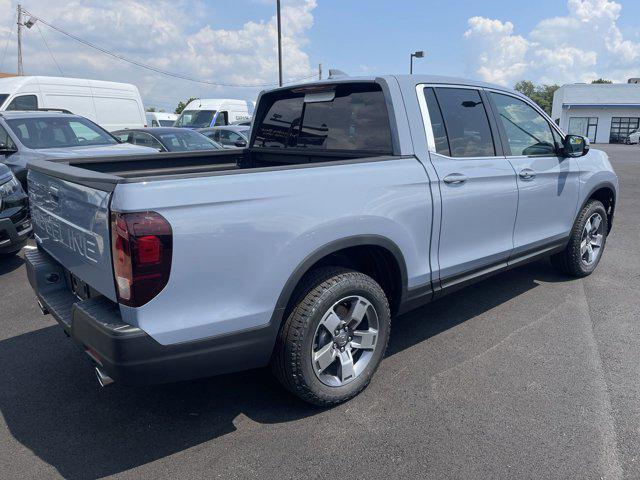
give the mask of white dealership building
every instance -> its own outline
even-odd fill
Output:
[[[619,84],[585,84],[581,83],[564,85],[557,90],[554,95],[552,109],[552,118],[564,132],[586,136],[594,143],[623,143],[629,134],[640,129],[640,79],[630,79],[629,83]]]

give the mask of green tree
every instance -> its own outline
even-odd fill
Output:
[[[191,101],[196,100],[199,98],[197,97],[190,97],[186,102],[180,101],[179,102],[174,112],[177,114],[181,114],[184,109]]]
[[[553,96],[555,92],[560,86],[555,84],[551,85],[544,84],[542,85],[537,85],[530,81],[526,80],[517,82],[514,88],[517,91],[528,97],[536,103],[550,116],[553,100]]]
[[[600,78],[597,79],[592,81],[591,84],[612,84],[613,82],[611,80]]]

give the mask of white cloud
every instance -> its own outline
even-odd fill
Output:
[[[251,4],[235,3],[233,7],[190,0],[163,0],[151,2],[127,0],[106,0],[99,2],[87,0],[70,0],[51,9],[51,0],[29,0],[28,8],[33,14],[83,39],[127,57],[158,68],[190,77],[225,84],[261,84],[277,82],[276,15],[251,19],[235,29],[222,28],[226,7],[251,11]],[[179,100],[192,96],[227,97],[253,99],[261,88],[237,88],[212,86],[174,79],[133,66],[104,55],[56,32],[41,24],[40,28],[65,75],[135,83],[139,88],[147,106],[173,108]],[[316,6],[316,0],[290,0],[283,4],[283,66],[285,81],[314,74],[305,50],[307,33],[313,24],[313,11]],[[43,44],[40,33],[35,27],[26,31],[24,37],[24,54],[25,74],[57,75],[58,71]],[[14,71],[16,62],[14,30],[3,71]],[[9,31],[11,15],[6,13],[0,29],[0,57]],[[0,0],[0,11],[14,12],[18,1]]]
[[[640,59],[640,43],[625,38],[617,24],[622,6],[613,0],[567,0],[568,15],[541,20],[526,36],[515,34],[513,23],[481,17],[468,18],[469,29],[463,34],[468,42],[475,74],[488,81],[511,86],[520,79],[528,79],[545,83],[566,83],[580,81],[589,81],[599,77],[609,78],[615,81],[623,81],[632,76],[637,76],[637,70]]]

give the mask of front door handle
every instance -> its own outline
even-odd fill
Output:
[[[526,168],[522,170],[519,173],[520,178],[524,180],[531,180],[535,178],[537,173],[533,170],[529,168]]]
[[[465,175],[458,173],[453,173],[444,177],[444,182],[448,184],[461,184],[467,181],[467,177]]]

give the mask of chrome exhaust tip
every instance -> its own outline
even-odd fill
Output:
[[[95,367],[95,371],[97,380],[101,387],[104,387],[114,382],[114,380],[101,369],[99,367]]]
[[[37,302],[43,316],[49,314],[49,312],[45,306],[44,306],[40,300],[37,301]]]

